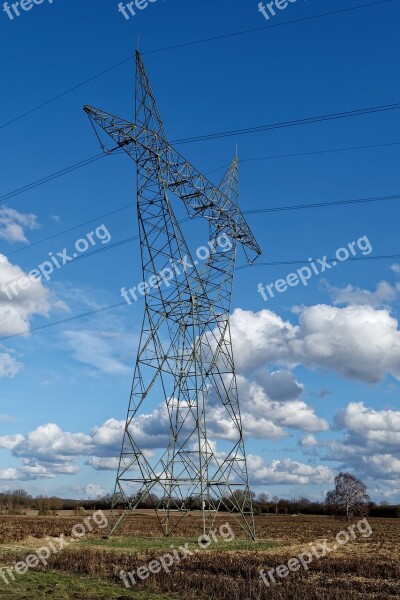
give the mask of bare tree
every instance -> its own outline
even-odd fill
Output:
[[[331,512],[338,515],[345,515],[348,520],[354,516],[362,516],[367,514],[370,500],[366,491],[367,489],[365,484],[350,473],[342,472],[335,477],[335,489],[327,493],[326,499],[326,503]]]
[[[275,495],[272,499],[273,504],[274,502],[275,508],[275,514],[278,514],[279,512],[279,498],[276,496]]]

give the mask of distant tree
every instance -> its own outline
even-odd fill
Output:
[[[269,512],[269,504],[268,497],[267,493],[263,492],[262,492],[257,495],[257,497],[253,503],[255,508],[257,508],[260,514]]]
[[[344,515],[348,520],[354,516],[362,516],[368,513],[368,508],[370,501],[369,497],[366,491],[367,489],[365,484],[350,473],[342,472],[335,477],[335,489],[328,492],[326,498],[326,503],[330,512],[339,515]]]
[[[293,512],[304,514],[308,512],[311,503],[310,500],[304,497],[300,497],[293,502]]]
[[[235,512],[238,511],[238,507],[242,508],[248,503],[249,497],[245,491],[239,490],[234,490],[231,495],[224,498],[224,503],[227,508]],[[256,496],[255,492],[250,490],[249,492],[251,500],[254,502]]]
[[[50,508],[51,503],[50,499],[46,496],[42,495],[38,495],[35,500],[35,507],[37,508],[39,516],[44,516],[49,514],[51,510],[51,506]]]
[[[268,494],[264,492],[260,492],[257,497],[257,501],[263,504],[267,504],[268,502]]]
[[[275,514],[278,514],[279,512],[279,498],[276,496],[275,495],[272,499],[273,505],[274,503],[275,510]]]
[[[370,508],[369,512],[370,516],[374,517],[393,518],[400,518],[400,505],[391,505],[386,502],[382,502],[378,505],[373,503],[370,504]]]
[[[279,509],[279,513],[287,515],[290,511],[290,504],[291,504],[289,500],[281,498],[278,503]]]

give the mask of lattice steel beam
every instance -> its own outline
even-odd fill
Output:
[[[238,159],[234,159],[220,186],[216,187],[178,152],[169,143],[141,56],[137,52],[137,70],[135,124],[88,106],[84,108],[93,124],[104,130],[137,164],[137,201],[143,281],[156,278],[167,269],[176,271],[186,256],[192,267],[167,281],[156,280],[157,285],[147,286],[144,315],[115,489],[113,508],[124,506],[125,513],[135,509],[144,497],[161,492],[161,501],[154,506],[163,535],[171,535],[186,512],[188,497],[196,502],[201,516],[201,531],[204,535],[211,529],[218,511],[224,509],[232,512],[250,537],[255,538],[253,515],[230,330],[229,318],[237,243],[256,257],[261,251],[238,206]],[[211,240],[221,239],[223,234],[232,242],[225,250],[217,244],[202,269],[197,269],[174,212],[172,204],[174,196],[182,201],[190,215],[208,219]],[[140,441],[136,423],[142,408],[161,405],[165,406],[164,429],[169,435],[159,445],[157,458],[151,459]],[[229,439],[223,440],[224,450],[217,452],[215,441],[209,433],[215,425],[208,419],[211,411],[220,416],[229,430]],[[112,532],[118,527],[121,517],[113,521]]]

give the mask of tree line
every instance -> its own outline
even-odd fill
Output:
[[[335,515],[350,518],[367,515],[375,517],[400,518],[400,504],[390,504],[384,501],[378,504],[371,501],[367,493],[366,484],[349,473],[342,472],[336,476],[334,489],[329,491],[323,501],[314,501],[304,497],[293,499],[280,498],[276,496],[271,497],[265,492],[257,493],[251,492],[253,506],[255,515]],[[109,494],[101,498],[85,500],[65,499],[54,496],[50,497],[41,495],[34,497],[30,495],[23,489],[0,492],[0,514],[22,514],[29,510],[37,510],[39,515],[50,515],[62,510],[72,510],[76,512],[88,510],[107,510],[111,508],[113,496]],[[169,502],[153,494],[148,494],[141,497],[138,508],[150,509],[156,506],[167,508]],[[189,511],[202,509],[198,498],[187,498],[183,503],[174,501],[174,507]],[[233,510],[244,500],[241,496],[242,492],[236,491],[231,496],[224,499],[224,504]],[[123,503],[121,498],[121,508]]]

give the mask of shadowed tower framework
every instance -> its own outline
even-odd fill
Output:
[[[118,148],[123,149],[137,165],[137,207],[143,280],[148,283],[145,290],[144,314],[113,500],[113,513],[110,533],[114,533],[125,514],[135,510],[144,499],[151,499],[163,536],[172,535],[183,517],[194,507],[201,518],[192,520],[197,529],[196,533],[206,535],[213,526],[219,510],[230,511],[250,538],[255,538],[254,522],[233,354],[229,319],[237,246],[242,246],[249,261],[262,253],[238,206],[238,157],[234,158],[220,185],[216,187],[192,165],[169,143],[140,53],[136,54],[135,124],[88,106],[84,108],[95,128],[99,127],[111,137]],[[209,253],[201,267],[191,253],[174,211],[176,203],[183,203],[189,217],[205,218],[209,225]],[[160,413],[160,431],[165,445],[152,454],[144,443],[136,421],[143,411],[156,410],[160,405],[165,408]]]

